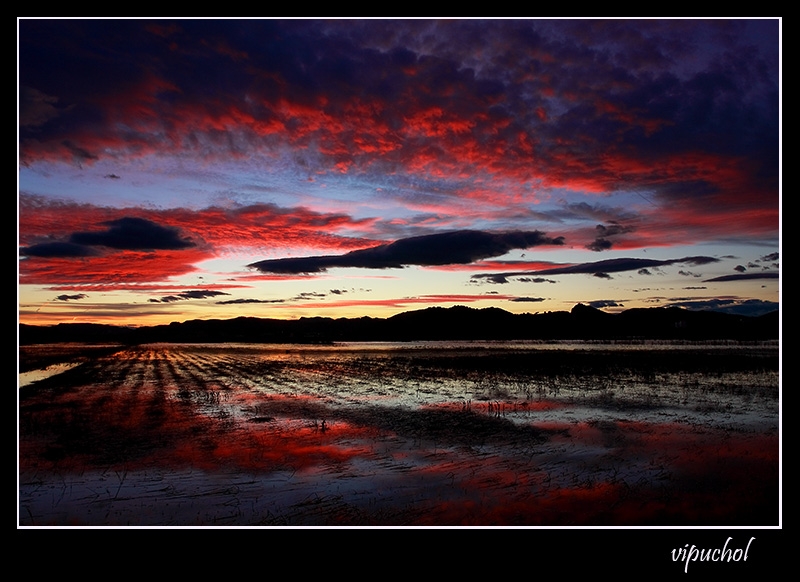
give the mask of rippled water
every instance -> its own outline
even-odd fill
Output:
[[[779,378],[777,344],[557,343],[427,342],[423,343],[352,343],[331,345],[221,344],[157,344],[107,349],[89,356],[77,347],[59,353],[66,370],[20,388],[20,523],[29,525],[583,525],[776,523],[777,517]],[[37,347],[29,347],[20,357],[35,361]]]

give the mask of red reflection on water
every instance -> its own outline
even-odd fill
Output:
[[[231,411],[247,399],[234,398],[221,391],[199,391],[178,396],[176,390],[139,386],[133,389],[93,387],[84,397],[65,395],[56,398],[53,407],[47,401],[52,395],[27,399],[21,408],[20,469],[22,473],[40,470],[64,473],[79,473],[93,467],[124,467],[129,470],[153,468],[177,469],[189,466],[207,470],[269,471],[282,469],[301,470],[317,465],[343,463],[367,450],[360,441],[374,436],[375,430],[345,423],[282,415],[268,416],[236,415]],[[268,400],[271,407],[280,410],[283,404],[291,404],[289,411],[303,407],[302,401],[311,397],[271,396]]]
[[[522,495],[518,492],[504,495],[494,492],[479,499],[455,500],[442,501],[434,506],[419,519],[418,525],[488,526],[558,526],[627,523],[637,523],[641,515],[633,515],[633,521],[622,512],[618,502],[622,495],[623,485],[602,482],[585,487],[549,489],[546,493],[530,492]]]
[[[528,464],[496,456],[484,456],[479,463],[466,466],[451,458],[425,471],[452,475],[454,484],[463,491],[454,497],[443,487],[431,498],[432,506],[419,519],[419,525],[722,525],[776,525],[778,517],[778,435],[707,428],[677,423],[652,423],[641,421],[576,422],[537,422],[536,427],[553,432],[550,443],[560,448],[556,463],[549,462],[547,445],[531,453]]]
[[[254,472],[278,470],[306,470],[319,465],[343,463],[363,453],[364,447],[336,444],[344,438],[358,438],[362,431],[339,423],[326,430],[310,427],[295,427],[276,421],[277,427],[266,430],[257,425],[247,428],[241,428],[224,437],[215,439],[202,448],[195,447],[190,443],[181,443],[170,453],[169,464],[185,464],[211,471],[227,467]]]
[[[482,423],[480,436],[470,430],[478,412],[505,413],[555,410],[560,404],[544,400],[522,404],[458,401],[442,405],[456,433],[439,432],[432,418],[428,434],[422,424],[396,425],[396,432],[335,418],[319,396],[269,394],[247,389],[193,389],[128,382],[124,380],[25,397],[20,406],[20,472],[29,475],[65,475],[94,470],[159,468],[166,472],[192,467],[212,473],[263,473],[281,471],[319,476],[312,484],[321,488],[339,471],[379,484],[390,497],[414,491],[411,522],[421,525],[567,525],[772,524],[777,522],[778,442],[777,434],[728,430],[684,423],[655,423],[635,420],[543,421],[531,423],[518,414],[512,422]],[[519,433],[520,420],[535,431]],[[370,462],[367,471],[353,460]]]

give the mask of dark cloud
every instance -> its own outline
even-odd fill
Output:
[[[593,241],[586,246],[587,249],[598,252],[612,249],[613,243],[607,239],[599,237]]]
[[[217,301],[216,303],[221,305],[244,304],[269,304],[284,303],[290,301],[300,301],[321,299],[330,295],[341,296],[355,290],[356,289],[330,289],[328,293],[322,292],[302,292],[288,299],[264,299],[246,298],[230,300]],[[360,289],[360,291],[368,292],[371,290]]]
[[[325,293],[313,292],[302,292],[291,298],[292,301],[297,301],[310,300],[323,298],[327,295]]]
[[[505,284],[509,282],[508,278],[505,274],[499,273],[494,274],[487,274],[482,277],[485,282],[495,284]]]
[[[228,295],[228,293],[218,291],[210,290],[191,290],[180,294],[181,298],[192,299],[198,299],[218,296],[221,295]]]
[[[546,300],[545,298],[537,297],[518,297],[510,299],[510,301],[515,302],[542,302]]]
[[[676,259],[659,260],[653,259],[625,258],[610,259],[567,266],[531,271],[505,273],[475,274],[473,278],[491,279],[495,282],[501,282],[497,275],[501,278],[537,275],[587,274],[608,278],[609,273],[621,272],[666,266],[676,264],[703,265],[718,262],[717,258],[705,256],[693,256]]]
[[[165,296],[158,299],[150,299],[149,302],[154,303],[168,303],[185,300],[194,299],[200,299],[219,296],[222,295],[229,295],[228,293],[211,290],[190,290],[174,295]]]
[[[61,301],[66,301],[77,300],[89,297],[85,294],[81,293],[79,294],[70,295],[64,294],[60,295],[56,297],[56,300]]]
[[[586,246],[587,249],[597,252],[612,249],[614,242],[609,238],[617,235],[635,231],[635,228],[630,226],[624,226],[616,222],[611,222],[608,226],[600,224],[596,225],[596,239]]]
[[[95,246],[102,246],[124,250],[178,250],[194,247],[195,243],[187,238],[182,238],[177,228],[162,226],[146,219],[134,217],[126,217],[115,220],[109,221],[102,224],[109,226],[107,230],[99,232],[78,232],[71,235],[69,242],[80,245]]]
[[[182,237],[178,229],[160,225],[149,220],[135,217],[124,217],[119,219],[100,223],[108,228],[103,231],[94,231],[76,232],[70,235],[67,240],[43,242],[20,248],[19,254],[30,257],[49,258],[94,257],[102,254],[97,247],[106,247],[119,250],[180,250],[195,247],[195,243],[188,238]]]
[[[240,304],[259,304],[282,303],[286,300],[281,299],[269,300],[265,300],[250,298],[240,298],[240,299],[217,301],[216,303],[221,305]]]
[[[758,259],[759,261],[772,262],[778,261],[779,257],[779,253],[778,252],[774,252],[767,255]]]
[[[517,279],[518,282],[531,283],[549,283],[553,284],[557,281],[540,277],[521,277]]]
[[[762,273],[746,273],[726,275],[704,280],[703,282],[719,282],[736,281],[758,279],[779,279],[779,273],[769,272],[764,272]]]
[[[412,237],[366,249],[353,251],[342,255],[334,255],[266,260],[253,263],[247,266],[266,273],[314,273],[337,267],[351,267],[371,269],[399,268],[412,265],[421,266],[439,266],[455,264],[468,264],[475,261],[503,255],[512,250],[544,245],[563,245],[563,237],[552,238],[539,231],[515,231],[500,233],[468,230]]]
[[[33,257],[50,258],[81,257],[97,256],[99,254],[96,250],[84,245],[67,242],[47,242],[24,247],[20,249],[20,254]]]

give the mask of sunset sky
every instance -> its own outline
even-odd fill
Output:
[[[608,311],[669,305],[759,314],[778,308],[780,243],[780,20],[469,20],[259,20],[19,19],[18,24],[18,321],[37,324],[84,322],[145,325],[201,318],[381,317],[430,306],[499,307],[515,313],[569,310],[579,301]]]

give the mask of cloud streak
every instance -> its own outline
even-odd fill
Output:
[[[228,295],[228,293],[215,290],[203,289],[201,290],[190,290],[177,294],[162,297],[158,299],[151,298],[148,302],[155,303],[171,303],[177,301],[196,299],[202,299],[220,296],[221,295]]]
[[[624,258],[610,259],[531,271],[523,271],[500,273],[483,273],[471,275],[473,279],[488,279],[494,282],[506,282],[507,278],[540,275],[588,274],[603,277],[613,273],[661,267],[676,264],[703,265],[719,262],[717,258],[705,256],[693,256],[676,259],[658,260],[654,259]]]
[[[778,279],[780,274],[772,272],[765,272],[763,273],[747,273],[727,275],[706,279],[702,282],[713,282],[736,281],[740,281],[762,279]]]

